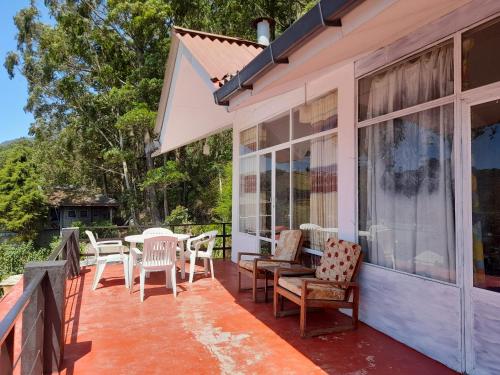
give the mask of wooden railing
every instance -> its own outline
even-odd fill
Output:
[[[0,375],[16,373],[27,374],[58,373],[62,363],[63,355],[66,287],[66,279],[79,276],[80,272],[79,257],[79,229],[71,228],[63,230],[61,242],[45,262],[31,262],[25,265],[23,277],[23,293],[19,298],[0,323]],[[22,316],[21,346],[15,349],[16,323]],[[19,354],[14,350],[19,348]]]
[[[162,227],[170,229],[175,233],[182,233],[189,234],[194,236],[211,230],[217,230],[218,232],[216,245],[214,248],[215,251],[220,251],[220,258],[226,259],[230,256],[231,246],[231,223],[221,222],[223,223],[212,223],[202,224],[198,223],[192,224],[181,224],[163,225]],[[83,235],[85,230],[89,230],[93,232],[101,239],[122,239],[127,235],[142,233],[145,229],[159,226],[151,224],[149,225],[117,226],[95,226],[81,227],[80,230]],[[82,235],[81,240],[87,240],[86,236]]]

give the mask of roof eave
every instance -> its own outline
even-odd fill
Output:
[[[318,4],[288,28],[281,36],[276,39],[230,80],[214,92],[214,98],[217,105],[228,105],[231,97],[244,90],[251,89],[253,84],[257,78],[273,67],[278,64],[288,63],[288,58],[292,52],[300,46],[303,41],[311,38],[327,27],[341,27],[341,18],[348,13],[365,0],[321,0]]]

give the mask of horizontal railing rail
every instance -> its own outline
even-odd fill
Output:
[[[82,234],[85,230],[90,230],[102,238],[111,239],[121,239],[130,234],[138,234],[147,229],[153,227],[160,227],[167,228],[175,232],[180,229],[183,233],[190,234],[194,236],[200,234],[205,231],[217,229],[219,233],[216,238],[220,239],[214,248],[214,250],[222,250],[222,259],[226,259],[229,251],[231,251],[231,222],[215,222],[211,223],[199,223],[177,224],[160,225],[150,224],[146,225],[108,226],[83,226],[79,228]],[[194,231],[191,229],[197,229]]]
[[[59,371],[63,357],[64,320],[65,316],[66,279],[78,276],[80,272],[79,259],[79,229],[71,228],[63,230],[61,242],[52,253],[45,262],[31,262],[25,265],[23,277],[23,293],[7,313],[0,323],[0,374],[12,374],[20,363],[20,374],[29,374],[54,373]],[[15,353],[15,344],[16,324],[22,316],[22,337],[19,352]]]

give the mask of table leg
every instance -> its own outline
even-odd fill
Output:
[[[265,294],[264,298],[264,302],[267,303],[268,297],[268,273],[265,269],[264,271],[264,275],[265,275],[264,279],[265,283],[264,288],[264,294]]]

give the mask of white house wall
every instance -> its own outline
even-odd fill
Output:
[[[231,126],[233,114],[228,112],[225,108],[214,104],[213,93],[215,87],[195,59],[180,44],[178,58],[171,82],[172,87],[170,91],[160,136],[161,153],[172,150],[220,131]]]

